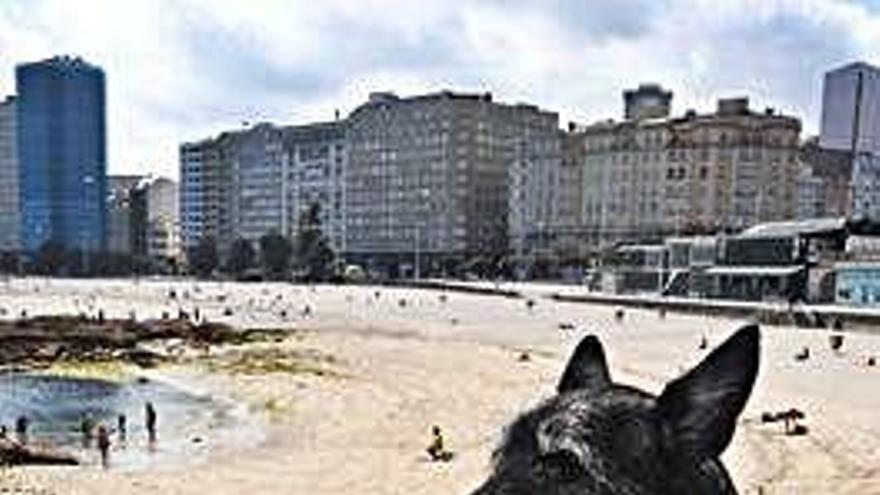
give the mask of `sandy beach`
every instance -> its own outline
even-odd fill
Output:
[[[74,468],[29,468],[0,471],[0,493],[109,495],[134,494],[467,494],[488,474],[490,455],[506,424],[529,406],[550,395],[572,348],[586,332],[599,335],[605,346],[614,379],[654,392],[706,355],[697,345],[704,334],[712,347],[738,327],[735,320],[669,313],[663,320],[653,311],[627,310],[625,321],[614,321],[614,307],[539,300],[530,311],[521,299],[447,293],[445,302],[438,291],[365,287],[308,287],[283,284],[242,284],[181,281],[100,281],[25,279],[0,284],[0,304],[9,319],[19,315],[91,313],[100,308],[110,317],[158,318],[163,312],[198,311],[208,319],[247,328],[290,328],[291,336],[281,342],[215,349],[210,357],[162,367],[149,373],[243,404],[263,426],[263,440],[240,448],[217,446],[206,457],[145,470],[105,470],[90,466]],[[869,333],[849,334],[841,354],[829,350],[827,331],[764,326],[761,368],[756,387],[724,459],[741,493],[790,494],[880,494],[880,368],[863,365],[869,356],[880,357],[880,338]],[[307,365],[283,371],[240,372],[234,357],[246,352],[303,358]],[[806,412],[807,436],[785,437],[780,424],[761,424],[760,413],[794,407]],[[434,465],[423,454],[433,424],[442,426],[454,461]],[[811,347],[811,359],[797,363],[792,357],[805,346]],[[560,331],[561,322],[574,323],[575,331]],[[518,359],[526,351],[530,360]]]

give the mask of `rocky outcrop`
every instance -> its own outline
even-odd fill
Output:
[[[0,464],[5,465],[76,465],[80,464],[79,460],[73,456],[65,453],[36,447],[26,446],[10,440],[0,438]]]
[[[156,365],[163,357],[144,348],[141,344],[158,341],[174,339],[190,345],[202,347],[206,345],[244,342],[252,338],[252,331],[242,331],[225,324],[204,322],[196,324],[187,319],[169,319],[144,321],[95,319],[67,316],[51,316],[0,322],[0,367],[6,368],[33,367],[45,366],[59,360],[122,360],[145,366]]]

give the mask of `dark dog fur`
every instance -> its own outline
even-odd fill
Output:
[[[659,397],[611,381],[602,346],[596,336],[587,336],[578,345],[558,385],[558,395],[517,419],[508,429],[504,441],[493,457],[494,470],[489,479],[473,495],[698,495],[735,494],[736,490],[719,458],[733,436],[737,418],[742,411],[751,392],[758,371],[760,339],[758,325],[749,325],[742,328],[685,375],[667,384]]]

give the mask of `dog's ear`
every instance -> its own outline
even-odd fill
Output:
[[[753,324],[741,328],[708,356],[696,367],[683,376],[669,383],[658,400],[658,408],[665,421],[670,425],[677,444],[699,458],[717,457],[727,447],[734,433],[737,418],[742,411],[751,392],[758,370],[760,356],[760,335],[758,326]]]
[[[557,387],[558,393],[563,393],[578,390],[600,391],[606,389],[611,383],[610,377],[602,345],[595,335],[587,335],[578,345],[569,361]]]

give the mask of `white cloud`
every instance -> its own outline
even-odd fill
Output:
[[[0,5],[0,93],[13,91],[15,64],[61,53],[77,54],[104,67],[108,78],[109,159],[112,172],[151,171],[176,176],[178,143],[201,138],[245,121],[266,120],[289,123],[332,118],[335,108],[347,113],[366,98],[368,91],[390,89],[405,94],[448,88],[494,92],[499,100],[532,102],[560,112],[563,119],[590,121],[620,115],[620,90],[643,81],[658,81],[676,92],[675,109],[709,109],[720,95],[749,94],[758,106],[773,106],[804,118],[807,131],[816,132],[823,71],[854,58],[880,62],[880,13],[858,3],[829,0],[547,0],[415,1],[279,0],[245,1],[147,0],[4,0]]]

